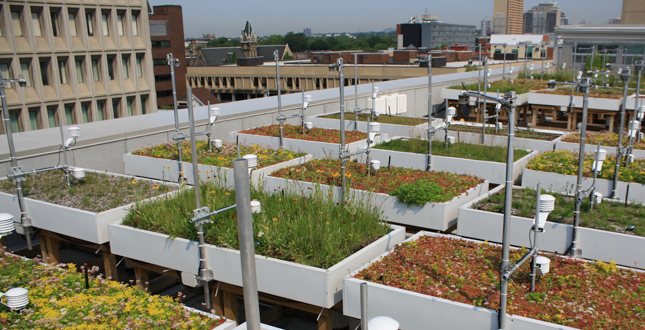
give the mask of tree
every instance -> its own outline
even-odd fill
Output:
[[[289,46],[292,51],[299,52],[306,51],[307,49],[307,37],[302,33],[298,33],[294,34],[293,32],[288,32],[284,39],[285,39],[285,41]]]
[[[234,52],[232,58],[231,63],[237,63],[238,59],[236,52],[235,54]]]
[[[260,44],[263,45],[284,45],[286,42],[284,37],[280,35],[274,35],[276,34],[272,35],[263,40]]]
[[[313,38],[313,42],[312,40],[308,48],[311,50],[331,50],[332,48],[330,44],[325,38],[319,37],[317,38]]]

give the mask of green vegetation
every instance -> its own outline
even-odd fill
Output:
[[[499,89],[500,95],[509,91],[515,91],[517,95],[524,94],[530,92],[529,87],[522,84],[516,79],[512,85],[507,80],[501,81],[502,80],[496,81],[491,83],[491,87],[486,90],[489,92],[495,92]],[[478,91],[478,83],[473,83],[471,84],[465,84],[466,89],[470,91]],[[464,88],[461,84],[448,87],[450,89],[463,90]],[[483,83],[480,88],[482,93],[484,88]]]
[[[313,197],[307,198],[291,192],[269,194],[257,191],[252,192],[252,198],[262,202],[262,213],[253,214],[254,237],[256,242],[255,249],[257,254],[323,268],[327,268],[335,264],[389,232],[390,228],[381,224],[379,212],[374,207],[351,202],[344,207],[338,206],[331,196],[318,190],[313,192]],[[174,196],[138,204],[123,221],[124,225],[196,241],[198,239],[196,227],[189,221],[196,206],[193,189],[180,192]],[[239,248],[236,211],[234,209],[212,216],[212,222],[204,225],[205,240],[208,244],[235,249]],[[235,192],[219,188],[211,183],[204,183],[201,188],[202,205],[207,206],[212,210],[235,204]]]
[[[63,171],[49,171],[26,175],[26,180],[23,184],[24,197],[92,212],[101,212],[149,198],[174,190],[177,186],[160,184],[131,177],[119,177],[96,173],[86,172],[84,179],[77,180],[70,177],[70,188],[67,184]],[[17,194],[15,183],[9,180],[1,180],[0,185],[0,191],[10,194]]]
[[[158,107],[160,108],[158,109],[169,110],[174,110],[174,106],[172,105],[163,105]]]
[[[626,226],[634,225],[634,234],[645,237],[645,206],[638,204],[628,204],[603,201],[602,203],[594,206],[593,211],[589,213],[590,205],[589,199],[584,199],[581,208],[581,226],[591,228],[624,233]],[[556,197],[555,208],[548,216],[548,221],[573,225],[575,198],[547,191],[543,189],[542,194],[550,194]],[[534,217],[536,189],[513,189],[513,200],[512,205],[513,215],[530,218]],[[473,205],[472,208],[480,210],[498,213],[504,213],[505,190],[501,190],[500,192]]]
[[[390,193],[392,196],[396,196],[400,201],[409,205],[414,204],[420,206],[424,206],[428,201],[437,200],[450,200],[451,196],[445,192],[443,188],[436,183],[427,181],[416,181],[398,187]]]
[[[380,115],[375,121],[380,123],[389,124],[399,125],[414,126],[426,123],[428,122],[427,119],[419,118],[398,116],[384,115]],[[355,117],[354,113],[350,112],[345,112],[345,121],[354,121]],[[332,115],[321,116],[321,118],[336,119],[340,119],[340,113],[330,114]],[[369,114],[359,114],[358,118],[360,122],[361,121],[367,121]],[[371,121],[375,120],[370,119]]]
[[[446,148],[444,141],[432,140],[432,155],[462,158],[477,160],[499,162],[506,163],[507,148],[499,146],[486,146],[462,143],[456,143]],[[405,152],[410,152],[423,154],[427,154],[428,144],[427,140],[415,139],[396,139],[381,143],[373,147],[376,149],[381,149]],[[529,154],[529,151],[521,149],[515,149],[514,156],[514,162]]]
[[[241,45],[239,38],[231,38],[229,41],[229,38],[223,37],[219,37],[221,38],[211,40],[207,45],[207,47],[237,47]]]
[[[369,52],[380,50],[384,50],[390,47],[396,47],[396,39],[394,34],[386,34],[372,33],[360,34],[354,39],[347,36],[323,37],[307,37],[302,33],[298,33],[289,32],[285,36],[279,35],[272,35],[259,42],[260,45],[280,45],[289,44],[290,49],[294,52],[313,51],[330,50],[330,51],[353,50],[361,50]]]
[[[540,132],[530,129],[521,129],[515,131],[515,137],[518,138],[534,139],[550,141],[558,138],[561,134],[556,134]],[[451,125],[449,128],[450,131],[467,132],[482,133],[482,126],[460,125]],[[486,134],[495,135],[500,135],[507,136],[507,129],[499,129],[496,134],[494,127],[486,127]]]

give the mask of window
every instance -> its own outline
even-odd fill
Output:
[[[120,108],[119,110],[120,103],[119,99],[114,99],[112,102],[113,117],[114,119],[119,118]]]
[[[40,20],[40,12],[36,12],[32,11],[31,14],[32,21],[32,25],[34,32],[34,36],[38,37],[42,37],[42,32]]]
[[[59,60],[59,65],[60,79],[60,83],[63,84],[68,84],[67,77],[67,71],[66,64],[66,60]]]
[[[54,37],[60,37],[60,35],[59,14],[60,14],[59,9],[55,10],[50,11],[51,20],[52,28],[52,32]]]
[[[98,102],[97,105],[98,120],[101,121],[105,119],[105,103],[103,102]]]
[[[155,82],[160,82],[169,81],[171,80],[171,76],[170,74],[167,74],[163,75],[155,75]]]
[[[129,63],[129,59],[127,56],[123,56],[122,58],[123,74],[123,79],[129,79],[129,67],[128,69]]]
[[[133,116],[133,98],[127,98],[127,116]]]
[[[97,82],[100,80],[99,67],[99,59],[97,58],[93,58],[91,61],[92,65],[92,69],[93,77],[94,81]]]
[[[170,47],[170,41],[153,41],[151,42],[152,48],[165,48]]]
[[[9,112],[10,118],[11,129],[13,133],[17,133],[21,131],[20,118],[20,110],[16,110],[18,111],[13,111]]]
[[[141,78],[143,76],[142,71],[142,58],[141,56],[137,56],[136,58],[137,72],[137,77]]]
[[[2,78],[7,79],[12,79],[9,69],[10,65],[9,63],[0,63],[0,74]],[[12,88],[12,84],[10,83],[6,83],[4,87],[6,89]]]
[[[95,30],[94,23],[94,12],[86,12],[86,16],[87,30],[88,36],[94,36],[94,28]]]
[[[76,17],[77,13],[75,12],[69,12],[68,15],[68,27],[70,35],[75,37],[78,36],[77,25],[76,21]]]
[[[114,74],[114,57],[107,59],[108,63],[108,76],[109,80],[113,80],[115,79]]]
[[[36,130],[41,128],[39,124],[38,117],[38,113],[39,113],[38,109],[30,109],[29,111],[29,115],[30,129],[32,130]]]
[[[12,24],[14,32],[14,36],[17,37],[21,37],[23,36],[21,20],[21,12],[17,10],[15,11],[11,11]]]
[[[163,91],[158,91],[156,92],[157,96],[157,98],[167,97],[172,96],[172,90],[167,90]]]
[[[65,115],[66,125],[72,125],[76,124],[75,117],[74,119],[73,106],[71,105],[67,105],[69,106],[65,106]]]
[[[103,13],[101,16],[101,19],[103,36],[109,36],[108,16],[108,14],[107,13]]]
[[[29,62],[21,62],[20,65],[21,69],[21,73],[22,77],[26,80],[26,85],[27,87],[31,87],[32,85]]]
[[[147,97],[145,96],[141,96],[141,114],[146,114],[146,105]]]
[[[153,59],[153,66],[167,65],[168,63],[166,59]]]
[[[131,16],[131,21],[132,35],[137,36],[138,34],[138,22],[137,24],[138,13],[134,13],[134,11]]]
[[[47,111],[49,126],[50,128],[54,127],[58,127],[58,123],[57,114],[56,108],[48,108]]]
[[[83,61],[82,59],[79,59],[75,60],[75,65],[77,81],[78,83],[82,83],[84,82],[83,67]]]
[[[117,14],[117,32],[119,36],[124,36],[123,16],[123,14]]]
[[[82,122],[85,123],[89,122],[89,104],[82,104],[81,106],[81,110]]]
[[[41,79],[42,81],[43,86],[45,86],[50,85],[49,72],[49,60],[45,60],[40,62]]]

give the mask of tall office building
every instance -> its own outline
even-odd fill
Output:
[[[58,1],[3,1],[0,5],[0,71],[3,77],[16,78],[23,76],[27,83],[25,88],[7,84],[5,90],[12,130],[16,132],[55,127],[62,121],[63,126],[156,112],[157,106],[156,102],[146,1],[103,1],[64,2]],[[4,125],[0,125],[0,131],[4,134]]]
[[[556,27],[561,25],[564,14],[556,2],[544,2],[546,3],[541,3],[525,13],[524,14],[524,23],[523,34],[542,34],[553,33]]]
[[[645,24],[645,1],[641,0],[623,0],[622,11],[621,24]]]
[[[185,52],[183,20],[182,7],[178,5],[153,6],[153,14],[149,16],[152,54],[157,101],[159,106],[169,106],[173,105],[171,70],[166,59],[167,54],[172,53],[175,58],[179,59],[180,66],[174,68],[177,94],[178,100],[187,99],[186,82],[187,63]]]
[[[434,15],[423,15],[423,16],[410,19],[409,23],[398,24],[397,29],[402,36],[402,47],[405,48],[411,45],[417,48],[422,47],[433,49],[438,48],[446,44],[450,46],[476,46],[476,25],[467,25],[443,23]]]
[[[494,3],[493,26],[493,34],[523,34],[523,8],[524,0],[495,0]]]
[[[489,35],[492,34],[493,28],[493,22],[491,17],[485,17],[481,22],[481,28],[480,26],[481,31],[481,35],[487,36],[491,36]]]

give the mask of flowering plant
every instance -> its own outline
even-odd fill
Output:
[[[645,289],[645,273],[619,268],[613,263],[596,262],[591,263],[549,254],[551,261],[550,272],[537,278],[536,292],[530,292],[530,263],[526,262],[517,270],[509,284],[508,313],[582,329],[632,329],[641,328],[645,321],[645,301],[641,297]],[[356,278],[406,290],[494,310],[499,309],[501,252],[501,246],[443,237],[437,238],[422,236],[418,240],[406,242],[398,246],[390,253],[354,276]],[[523,249],[511,250],[510,262],[515,264],[527,251]]]
[[[305,134],[302,131],[302,127],[288,124],[285,124],[283,128],[283,134],[284,138],[298,139],[303,140],[320,142],[333,143],[337,144],[340,143],[340,131],[333,129],[326,129],[314,127]],[[280,132],[279,125],[275,124],[276,125],[265,126],[247,130],[241,131],[238,133],[246,134],[259,135],[275,137],[280,137]],[[351,143],[368,138],[367,134],[359,131],[345,131],[346,143]]]
[[[570,151],[554,151],[543,153],[534,158],[528,163],[526,168],[532,170],[550,172],[568,175],[577,175],[578,165],[578,154]],[[645,160],[636,158],[630,167],[621,166],[619,169],[619,180],[621,181],[645,184]],[[615,155],[607,155],[606,159],[603,164],[602,172],[598,176],[599,178],[612,180],[615,172]],[[594,160],[594,154],[586,154],[584,158],[584,165],[583,176],[588,177],[593,177],[591,170]]]
[[[388,115],[382,114],[375,118],[370,118],[370,121],[375,122],[398,125],[413,126],[423,124],[428,122],[427,119],[421,118],[398,116],[400,115]],[[355,116],[353,112],[345,112],[345,121],[355,121]],[[328,115],[322,116],[320,118],[340,119],[340,113],[336,113]],[[368,116],[371,116],[371,114],[359,114],[358,118],[360,122],[361,121],[367,121]]]
[[[615,133],[607,132],[609,131],[604,131],[600,132],[587,132],[585,142],[586,144],[595,145],[600,141],[601,146],[608,146],[617,147],[618,143],[619,135]],[[580,133],[576,133],[572,133],[566,136],[561,140],[564,142],[580,143]],[[634,149],[645,150],[645,141],[634,141]],[[629,139],[624,137],[623,142],[623,146],[629,145]]]
[[[221,149],[213,147],[212,152],[209,148],[207,141],[196,141],[198,164],[232,168],[233,164],[233,160],[237,158],[237,149],[235,144],[223,141]],[[256,145],[244,146],[240,145],[240,152],[242,155],[249,154],[254,154],[258,156],[258,164],[257,169],[286,161],[306,155],[305,154],[282,149],[277,150]],[[158,158],[175,160],[179,160],[176,144],[172,141],[167,143],[151,146],[141,148],[132,152],[132,154],[137,155]],[[192,151],[190,141],[184,141],[182,144],[182,161],[192,162]]]
[[[78,272],[74,264],[49,265],[40,263],[38,259],[26,259],[7,253],[5,247],[0,247],[0,290],[5,291],[11,288],[20,287],[28,289],[30,304],[20,312],[3,310],[0,314],[0,326],[4,329],[56,329],[60,328],[87,329],[211,329],[223,323],[223,319],[211,318],[203,314],[186,310],[178,301],[170,297],[162,297],[154,296],[133,286],[103,279],[99,276],[90,280],[89,288],[85,287],[84,275]]]

